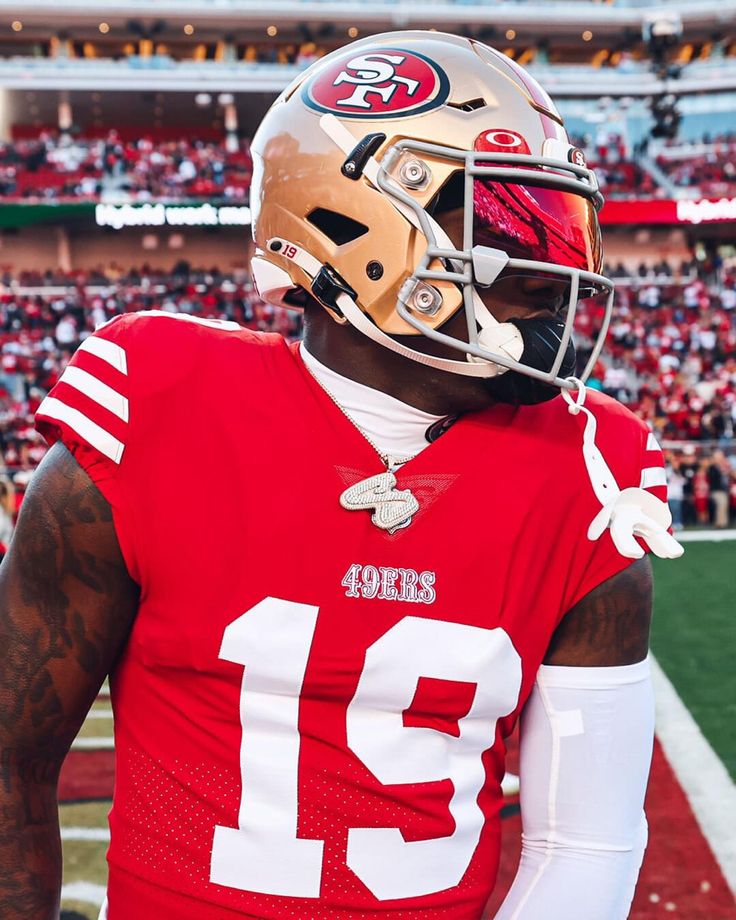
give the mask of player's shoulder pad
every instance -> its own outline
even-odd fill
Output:
[[[608,462],[621,476],[620,486],[636,486],[648,490],[662,501],[666,501],[665,457],[656,437],[644,420],[637,416],[627,407],[615,399],[594,389],[586,389],[585,405],[595,416],[597,425],[596,442]]]
[[[200,319],[181,314],[148,311],[115,317],[82,342],[56,384],[40,406],[35,424],[50,444],[61,439],[90,470],[100,456],[117,465],[133,438],[133,429],[147,419],[152,422],[157,409],[164,405],[158,398],[184,392],[208,375],[212,380],[228,363],[232,369],[246,361],[249,350],[270,344],[267,340],[280,338],[247,331],[235,323]]]
[[[605,394],[598,390],[586,387],[586,394],[585,405],[594,413],[601,423],[611,424],[618,427],[620,431],[630,430],[646,437],[649,429],[645,422],[626,406],[614,398]]]
[[[236,340],[242,345],[249,342],[255,345],[263,344],[264,335],[243,328],[234,322],[200,318],[181,313],[152,310],[126,314],[114,318],[97,329],[80,347],[79,351],[89,351],[100,356],[103,352],[115,357],[119,371],[125,368],[135,386],[154,385],[158,388],[173,385],[189,375],[194,365],[210,355],[228,347],[229,342]]]
[[[586,388],[584,406],[595,418],[595,443],[623,487],[641,484],[643,467],[664,467],[663,455],[659,445],[646,423],[625,406],[613,398],[592,388]],[[530,407],[523,407],[525,411],[521,413],[523,424],[537,435],[548,438],[562,449],[583,458],[582,446],[588,421],[586,413],[572,413],[566,399],[561,395],[549,401]],[[657,480],[661,479],[661,473],[656,473]]]
[[[594,414],[598,423],[598,431],[607,433],[608,438],[614,437],[627,442],[646,440],[649,430],[646,424],[629,409],[615,399],[595,389],[586,388],[584,406]],[[563,431],[573,431],[581,426],[581,418],[570,413],[567,401],[560,395],[548,401],[532,406],[523,406],[521,415],[525,424],[535,431],[549,430],[558,432]]]

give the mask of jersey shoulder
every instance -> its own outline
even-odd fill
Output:
[[[144,437],[149,445],[162,419],[173,413],[183,418],[205,407],[222,380],[237,380],[238,373],[263,367],[265,358],[290,355],[282,337],[243,329],[237,323],[203,319],[158,311],[145,311],[115,317],[82,342],[58,381],[39,407],[35,425],[50,445],[62,441],[93,478],[115,471],[131,443]]]
[[[583,404],[586,411],[572,412],[568,403],[561,395],[543,404],[523,408],[518,414],[520,426],[544,442],[549,460],[555,455],[561,463],[574,458],[582,475],[584,471],[585,445],[591,439],[615,475],[620,487],[656,487],[655,494],[660,498],[665,498],[664,456],[655,436],[646,423],[623,404],[599,391],[587,387]]]
[[[234,322],[194,317],[187,314],[152,310],[126,314],[115,318],[97,329],[95,333],[82,343],[77,354],[101,349],[97,342],[104,341],[111,342],[124,356],[128,375],[136,387],[149,385],[158,388],[174,384],[183,377],[187,377],[198,364],[226,362],[237,355],[238,360],[248,359],[263,350],[283,348],[284,343],[280,336],[246,329]]]
[[[586,388],[583,406],[594,415],[596,426],[596,441],[601,449],[605,445],[614,450],[643,450],[651,434],[649,427],[627,407],[615,399],[597,390]],[[522,409],[522,425],[536,431],[551,433],[558,439],[562,436],[574,438],[574,431],[584,428],[587,416],[584,412],[574,412],[565,398],[561,395],[547,402]]]
[[[586,393],[584,405],[596,413],[597,417],[608,420],[622,428],[627,428],[641,432],[645,432],[649,430],[645,422],[626,406],[614,398],[598,390],[591,388],[586,388]],[[567,403],[564,407],[567,411]]]
[[[622,430],[640,431],[648,430],[646,424],[627,407],[617,400],[596,389],[586,387],[583,405],[594,413],[601,422],[609,422]],[[569,404],[563,396],[559,395],[547,402],[523,408],[534,415],[534,423],[538,424],[541,419],[556,424],[566,417],[572,417]]]

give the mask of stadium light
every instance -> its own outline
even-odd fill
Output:
[[[18,32],[22,31],[23,27],[23,23],[19,20],[15,20],[11,23],[11,27],[13,31]]]
[[[109,33],[110,27],[107,22],[100,22],[98,28],[101,34],[105,34]]]
[[[658,10],[654,13],[649,13],[645,15],[642,26],[642,38],[646,42],[656,68],[666,67],[666,59],[669,50],[675,47],[682,37],[683,33],[683,26],[680,13],[673,11]]]

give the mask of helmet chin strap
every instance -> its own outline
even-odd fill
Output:
[[[341,293],[336,298],[335,303],[349,323],[364,335],[403,357],[408,358],[420,364],[459,375],[480,378],[489,378],[497,375],[500,367],[490,361],[474,364],[459,360],[442,358],[424,353],[399,343],[374,324],[347,293]],[[311,279],[315,279],[323,267],[321,262],[305,250],[290,241],[275,237],[267,241],[267,248],[274,248],[301,268]]]
[[[436,357],[413,349],[398,342],[389,336],[373,323],[369,318],[347,294],[342,294],[337,297],[336,302],[348,322],[368,337],[394,352],[423,365],[465,376],[481,378],[491,378],[498,375],[502,368],[488,360],[477,363]]]

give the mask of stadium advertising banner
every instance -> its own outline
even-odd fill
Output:
[[[736,198],[720,198],[722,199],[679,200],[663,199],[607,200],[600,214],[601,225],[628,224],[693,224],[736,221]]]
[[[93,215],[96,226],[114,229],[168,227],[245,227],[251,224],[251,211],[248,206],[205,202],[169,204],[160,203],[128,204],[94,204],[87,202],[35,204],[8,204],[0,208],[0,227],[19,227],[47,223],[58,224]],[[736,222],[736,198],[691,200],[653,199],[620,200],[608,198],[600,214],[601,225],[696,225],[706,223]]]
[[[251,209],[246,205],[237,205],[202,203],[189,203],[166,205],[162,203],[134,205],[95,204],[87,202],[66,202],[62,203],[27,204],[6,204],[0,207],[0,228],[7,227],[17,228],[41,224],[64,224],[93,216],[97,227],[107,227],[117,230],[129,227],[147,228],[152,227],[240,227],[249,226],[251,222]]]
[[[232,226],[246,226],[251,224],[251,212],[249,206],[215,205],[209,203],[181,205],[166,205],[159,203],[155,204],[127,205],[98,204],[95,209],[95,221],[98,226],[119,229],[126,227],[159,227],[164,226],[181,227]]]

